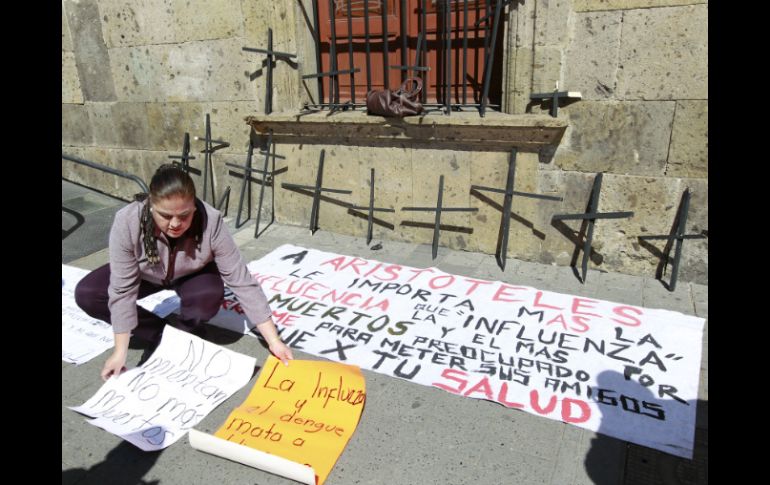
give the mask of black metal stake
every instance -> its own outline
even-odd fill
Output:
[[[445,95],[445,111],[447,115],[451,115],[451,32],[451,9],[450,0],[444,0],[444,16],[445,40],[445,60],[446,64],[445,77],[445,84],[446,88]]]
[[[488,99],[488,95],[491,82],[493,64],[497,33],[500,20],[500,16],[503,6],[503,1],[498,1],[495,6],[495,10],[489,50],[485,58],[485,66],[483,76],[484,79],[482,97],[480,101],[480,116],[484,118]]]
[[[276,172],[275,165],[275,161],[278,156],[275,152],[275,145],[273,145],[272,156],[271,175],[272,173],[271,180],[272,184],[271,185],[271,219],[266,228],[270,226],[275,219],[275,194],[276,190],[275,183],[275,178]],[[259,236],[256,234],[255,238]],[[285,158],[284,156],[279,158]]]
[[[244,178],[240,193],[238,209],[238,214],[236,220],[236,227],[241,227],[251,216],[251,189],[250,182],[258,180],[251,178],[251,174],[256,173],[262,174],[262,178],[259,182],[261,187],[256,219],[255,238],[258,238],[265,186],[272,183],[275,172],[275,158],[285,158],[275,154],[274,150],[275,146],[272,141],[272,130],[268,133],[267,150],[263,151],[259,150],[259,154],[265,155],[265,161],[263,170],[252,168],[252,158],[254,147],[253,143],[250,139],[246,164],[241,166],[231,163],[224,164],[244,171],[243,178]],[[242,212],[244,195],[248,188],[248,202],[247,217],[242,223],[240,217]],[[273,161],[272,171],[268,171],[268,162],[271,157]],[[274,149],[271,154],[271,147]]]
[[[215,194],[214,185],[213,168],[211,165],[212,146],[210,120],[210,116],[207,112],[205,116],[205,147],[204,151],[205,155],[204,164],[204,181],[203,200],[207,200],[206,199],[209,176],[211,179],[212,199],[212,203],[215,203]]]
[[[460,10],[458,6],[454,7],[455,13],[455,19],[452,31],[453,36],[452,45],[452,56],[455,67],[455,72],[452,73],[453,81],[452,93],[455,104],[454,110],[461,111],[462,101],[460,96],[461,94],[460,84],[462,75],[460,72],[461,66],[461,55],[462,53],[460,48],[461,42],[460,36],[462,31]],[[460,3],[460,0],[455,0],[454,3],[456,4]]]
[[[270,178],[272,183],[272,173],[268,172],[268,164],[271,153],[271,149],[273,146],[272,137],[273,133],[271,129],[268,135],[267,147],[262,173],[263,175],[260,187],[260,192],[255,229],[255,239],[258,238],[261,216],[265,187],[268,182],[268,178]],[[274,189],[274,183],[273,185],[273,191]]]
[[[374,196],[375,176],[375,172],[374,168],[371,168],[370,187],[370,194],[369,205],[365,207],[363,206],[351,206],[352,209],[361,210],[367,210],[368,214],[367,221],[368,219],[367,236],[367,245],[371,242],[373,234],[373,215],[374,211],[389,212],[395,212],[395,209],[385,208],[379,208],[374,206]]]
[[[318,228],[318,222],[320,199],[320,193],[321,189],[324,163],[325,151],[322,149],[316,180],[316,184],[314,188],[314,195],[311,207],[311,211],[309,228],[311,232],[311,236]]]
[[[195,157],[190,155],[190,140],[189,133],[185,131],[183,142],[183,146],[181,155],[169,155],[168,158],[171,159],[181,159],[181,166],[184,171],[189,174],[191,171],[196,174],[200,176],[200,171],[189,166],[189,160],[195,159]]]
[[[389,54],[388,31],[388,1],[381,2],[382,8],[382,13],[381,15],[382,19],[383,53],[384,89],[390,89],[389,80],[389,73],[388,69],[389,63]]]
[[[319,14],[318,9],[318,1],[311,1],[314,18],[314,29],[315,31],[313,36],[315,45],[315,50],[317,66],[318,71],[322,71],[321,49],[320,42]],[[318,85],[319,103],[324,104],[324,92],[322,78],[318,76],[317,81]],[[329,102],[333,102],[330,96]]]
[[[421,71],[429,71],[430,67],[421,65],[421,57],[423,49],[424,35],[422,32],[418,33],[416,48],[415,59],[413,69],[413,76],[417,76],[417,73]],[[422,95],[427,89],[427,85],[426,83]],[[427,82],[427,79],[424,81]]]
[[[479,66],[478,58],[479,54],[479,50],[477,45],[480,38],[480,33],[479,26],[482,19],[478,19],[474,24],[473,32],[474,48],[473,46],[474,57],[474,61],[472,65],[474,84],[472,94],[474,103],[480,104],[480,99],[481,92],[478,86],[480,79],[481,81],[484,73],[480,74],[480,69],[483,69],[483,66]],[[475,6],[475,12],[477,19],[482,12],[480,10],[480,4],[477,2]],[[486,34],[484,34],[484,38],[486,38]]]
[[[501,227],[502,245],[499,255],[498,264],[503,272],[505,269],[512,205],[512,196],[519,196],[538,199],[558,201],[563,201],[562,197],[522,192],[513,190],[515,185],[515,168],[517,153],[517,148],[512,148],[510,157],[505,190],[495,188],[476,185],[471,185],[471,190],[486,191],[497,193],[501,193],[505,195],[501,217]]]
[[[196,140],[204,140],[206,148],[202,151],[206,156],[204,163],[204,194],[203,201],[205,198],[207,181],[211,179],[212,199],[212,204],[215,203],[216,198],[214,188],[214,177],[212,156],[214,152],[223,148],[229,147],[231,143],[224,141],[210,138],[210,130],[209,115],[206,114],[207,136],[202,138],[197,136],[193,138]],[[212,144],[216,143],[219,145],[213,146]],[[191,172],[196,170],[191,168]]]
[[[336,43],[337,45],[336,30],[336,13],[334,7],[334,0],[329,0],[328,5],[329,5],[331,32],[331,39],[329,52],[330,58],[330,67],[332,72],[337,71],[338,69],[337,62]],[[339,104],[339,79],[337,75],[334,75],[329,78],[330,84],[330,103]],[[334,112],[334,106],[330,111]]]
[[[367,93],[372,90],[371,81],[371,70],[370,47],[369,17],[369,0],[364,0],[364,19],[365,39],[366,71]]]
[[[423,38],[423,34],[419,32],[417,39],[415,59],[414,65],[398,65],[390,66],[391,69],[399,69],[404,72],[412,69],[413,76],[416,76],[418,72],[425,72],[430,70],[430,67],[420,65],[420,57],[422,49]],[[424,88],[423,91],[421,94],[424,94]]]
[[[432,259],[436,259],[439,239],[441,215],[442,212],[477,212],[479,208],[448,208],[442,207],[443,199],[443,192],[444,176],[440,174],[437,202],[436,207],[402,207],[402,211],[418,211],[435,212],[434,229],[432,244]]]
[[[439,240],[441,212],[443,199],[443,175],[441,175],[440,178],[439,188],[437,200],[437,205],[436,216],[434,222],[434,232],[432,242],[432,258],[435,259],[437,255],[437,249]]]
[[[467,94],[466,90],[467,80],[467,59],[468,37],[468,0],[464,0],[463,5],[463,52],[462,59],[463,65],[461,73],[462,77],[462,88],[463,104],[467,104]]]
[[[250,138],[246,163],[244,167],[238,167],[233,164],[227,164],[227,165],[239,168],[244,168],[243,181],[241,187],[238,206],[235,226],[238,228],[242,226],[251,216],[251,196],[250,173],[252,166],[252,160],[254,147],[251,139]],[[246,219],[242,223],[241,219],[244,197],[246,193],[248,189],[248,194],[247,215]]]
[[[310,218],[309,227],[312,236],[318,228],[318,216],[321,192],[325,192],[347,194],[351,194],[352,190],[335,189],[322,187],[322,181],[325,153],[325,149],[322,149],[321,152],[316,182],[315,186],[310,186],[288,183],[281,183],[282,188],[293,189],[298,189],[313,190],[313,199]]]
[[[588,261],[591,249],[594,227],[596,219],[611,219],[628,218],[634,215],[633,211],[598,213],[598,206],[603,174],[599,173],[595,176],[588,209],[588,212],[581,214],[562,214],[553,216],[552,220],[588,220],[588,228],[583,247],[583,255],[581,265],[582,272],[581,283],[585,285]]]
[[[416,65],[422,66],[426,66],[426,59],[425,59],[427,48],[427,11],[426,13],[427,5],[427,0],[421,0],[421,12],[420,33],[425,41],[426,47],[422,53],[418,52],[418,57],[421,53],[422,55],[419,62],[415,62]],[[427,94],[429,83],[429,75],[426,73],[424,81],[424,88],[421,94],[421,99],[424,104],[427,100]]]
[[[354,65],[353,48],[352,20],[351,0],[346,1],[347,7],[347,17],[348,39],[349,67],[352,71]],[[351,101],[355,106],[355,85],[354,72],[351,71],[350,75],[350,79]]]
[[[273,80],[273,54],[272,56],[273,44],[272,29],[268,27],[268,50],[272,52],[267,55],[267,74],[266,85],[265,114],[269,114],[272,113],[272,102]]]
[[[406,66],[408,62],[408,50],[407,52],[408,46],[407,39],[408,35],[407,28],[407,4],[406,0],[400,0],[401,26],[401,38],[402,42],[401,57],[401,63]],[[401,82],[403,83],[408,76],[408,72],[402,70]]]
[[[690,189],[686,188],[683,194],[679,209],[675,218],[675,222],[669,235],[651,236],[639,236],[639,240],[668,240],[664,252],[664,262],[663,271],[659,276],[661,279],[667,266],[671,261],[671,278],[668,287],[669,291],[674,291],[676,286],[682,250],[683,240],[688,239],[705,239],[707,235],[701,234],[694,234],[686,235],[685,232],[691,194]],[[675,254],[672,263],[670,257],[671,247],[676,243]]]
[[[226,218],[229,207],[229,196],[231,191],[231,187],[227,186],[220,199],[216,206],[217,210],[223,213]],[[222,211],[222,206],[225,205],[225,209],[226,210]]]

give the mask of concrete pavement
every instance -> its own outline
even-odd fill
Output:
[[[708,323],[704,333],[694,460],[686,460],[558,422],[510,409],[492,402],[458,397],[450,393],[365,370],[367,402],[360,424],[327,481],[331,485],[374,484],[517,484],[572,485],[595,484],[708,484]],[[669,292],[655,279],[590,270],[586,285],[581,285],[570,269],[510,259],[502,273],[491,256],[439,248],[439,258],[431,261],[430,246],[384,240],[382,250],[372,251],[363,238],[340,235],[321,230],[311,237],[307,228],[272,224],[259,239],[253,239],[253,220],[233,233],[246,261],[258,259],[286,242],[306,247],[419,267],[434,266],[451,273],[531,286],[541,289],[708,317],[708,286],[679,282],[675,292]],[[84,417],[64,407],[83,404],[102,384],[98,374],[106,354],[78,367],[62,362],[62,484],[185,484],[222,483],[291,484],[295,482],[193,450],[185,438],[162,451],[147,453],[86,422]],[[62,262],[89,270],[107,262],[107,235],[114,213],[126,203],[62,180]],[[247,395],[256,378],[207,416],[196,428],[212,433]],[[268,352],[254,338],[237,338],[224,346],[264,361]],[[128,364],[134,367],[142,357],[143,348],[130,349]],[[295,358],[319,358],[296,350]]]

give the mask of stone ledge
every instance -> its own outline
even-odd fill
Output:
[[[249,116],[244,119],[260,135],[272,130],[275,143],[339,144],[365,146],[399,146],[440,148],[464,150],[507,151],[514,147],[522,151],[538,152],[541,147],[558,145],[567,127],[567,120],[534,114],[518,115],[490,112],[482,119],[477,112],[459,112],[446,116],[439,113],[403,118],[386,118],[379,116],[370,116],[363,111],[339,112],[329,116],[328,112],[317,112],[309,114],[283,113]]]

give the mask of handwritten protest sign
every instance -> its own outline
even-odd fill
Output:
[[[74,296],[75,287],[90,271],[62,264],[62,360],[79,365],[86,362],[113,347],[114,340],[112,327],[106,322],[90,317],[77,306]],[[164,317],[179,308],[179,298],[173,290],[164,290],[138,301],[138,304],[162,317]]]
[[[144,365],[110,378],[84,405],[70,408],[93,418],[89,422],[125,439],[145,451],[162,449],[174,443],[215,408],[250,380],[255,364],[255,359],[221,347],[166,325],[160,345]]]
[[[89,271],[65,265],[62,265],[62,360],[69,363],[81,364],[90,360],[113,346],[113,332],[111,326],[103,321],[92,318],[83,312],[77,305],[74,298],[74,291],[77,284]]]
[[[469,397],[493,401],[540,416],[561,421],[680,456],[691,457],[692,451],[704,319],[678,313],[540,290],[530,287],[449,274],[435,268],[417,268],[285,245],[248,266],[267,295],[283,340],[295,349]],[[231,296],[225,304],[235,315],[242,311]]]
[[[247,399],[229,415],[214,437],[192,430],[190,434],[191,445],[198,449],[300,481],[311,484],[323,484],[357,426],[366,398],[365,380],[358,367],[330,362],[292,360],[287,367],[274,357],[270,356]]]

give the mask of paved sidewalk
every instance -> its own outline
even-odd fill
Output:
[[[686,460],[559,422],[506,408],[494,402],[457,397],[450,393],[365,370],[367,401],[361,422],[326,482],[331,485],[374,484],[529,484],[566,485],[601,484],[708,484],[708,323],[704,333],[694,460]],[[233,232],[246,261],[257,260],[285,242],[321,250],[420,267],[435,266],[449,273],[532,286],[541,289],[708,317],[708,286],[679,282],[675,292],[669,292],[655,279],[589,270],[586,286],[579,284],[571,269],[509,259],[503,273],[492,256],[440,248],[437,260],[431,260],[430,246],[383,240],[381,250],[372,251],[363,238],[340,235],[321,230],[311,237],[307,228],[272,224],[259,239],[253,239],[253,220]],[[88,423],[83,416],[65,407],[84,403],[102,384],[99,374],[106,353],[79,367],[62,362],[62,484],[82,484],[291,484],[297,483],[191,449],[186,437],[162,451],[147,453]],[[107,262],[107,237],[113,215],[125,203],[63,180],[62,185],[62,263],[91,270]],[[213,433],[236,405],[245,399],[256,377],[195,427]],[[260,364],[269,354],[254,338],[246,337],[224,344],[228,348],[255,357]],[[137,365],[143,352],[141,348],[129,350],[128,367]],[[319,358],[295,350],[295,358]]]

